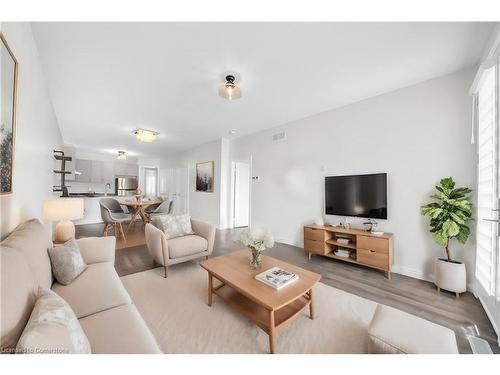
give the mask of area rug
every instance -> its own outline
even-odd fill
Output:
[[[189,262],[171,267],[168,279],[162,277],[162,267],[125,276],[121,278],[133,301],[142,315],[165,353],[187,353],[192,354],[215,353],[223,354],[236,353],[269,353],[268,335],[215,296],[212,307],[207,306],[207,272],[196,262]],[[367,330],[376,308],[376,303],[318,282],[315,288],[315,303],[316,317],[313,321],[308,318],[306,311],[287,328],[276,336],[276,353],[367,353]]]

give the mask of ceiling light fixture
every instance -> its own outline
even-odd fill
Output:
[[[235,79],[234,75],[228,75],[225,77],[226,81],[226,82],[220,86],[218,92],[221,97],[226,99],[231,100],[239,99],[241,96],[241,90],[239,86],[235,83],[234,84]]]
[[[124,151],[118,151],[118,154],[116,158],[118,160],[126,160],[126,152]]]
[[[139,141],[147,143],[151,143],[151,142],[155,141],[159,134],[159,133],[154,131],[143,129],[136,129],[133,133]]]

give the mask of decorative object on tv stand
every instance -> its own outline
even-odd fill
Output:
[[[237,241],[250,249],[250,265],[251,269],[260,269],[262,266],[262,252],[269,248],[272,248],[274,245],[274,239],[272,235],[268,232],[257,230],[247,229],[242,232],[237,239]]]
[[[137,139],[141,142],[148,143],[155,141],[159,134],[160,133],[155,131],[144,129],[135,129],[133,133]]]
[[[1,55],[0,74],[2,82],[0,96],[2,100],[1,104],[2,108],[0,122],[0,195],[12,193],[12,185],[14,161],[16,121],[16,102],[17,88],[18,64],[16,59],[9,47],[2,33],[0,33],[0,51]]]
[[[45,219],[52,221],[59,221],[55,228],[54,237],[54,243],[62,243],[75,238],[75,226],[71,220],[74,220],[82,218],[84,213],[84,200],[80,198],[56,198],[56,199],[45,200],[43,207],[43,215]]]
[[[371,219],[369,219],[363,223],[364,226],[366,231],[369,232],[374,232],[376,229],[378,225],[378,224],[375,220]]]
[[[470,235],[470,229],[466,224],[472,220],[472,205],[469,194],[473,191],[469,188],[463,187],[459,188],[455,188],[455,183],[451,177],[447,177],[442,179],[436,187],[437,193],[430,196],[435,201],[421,207],[421,214],[430,217],[430,230],[436,243],[445,248],[446,254],[446,258],[436,258],[435,263],[435,283],[438,289],[443,289],[454,292],[458,298],[459,293],[466,292],[466,269],[463,263],[452,259],[450,251],[450,240],[455,237],[460,243],[465,244]]]
[[[225,80],[226,82],[220,86],[218,90],[219,96],[223,98],[231,101],[232,100],[239,99],[241,96],[241,90],[239,86],[235,83],[235,76],[233,75],[226,75]]]
[[[214,192],[214,161],[209,161],[196,164],[196,192]]]

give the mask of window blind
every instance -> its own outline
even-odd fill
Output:
[[[476,278],[485,290],[492,296],[495,292],[495,262],[497,261],[495,252],[496,244],[496,223],[491,221],[483,220],[492,218],[492,210],[496,205],[498,182],[498,157],[497,152],[498,148],[497,111],[497,69],[496,65],[484,71],[479,83],[477,93],[477,121],[478,165],[478,177],[477,192],[478,196],[477,211],[476,268]]]

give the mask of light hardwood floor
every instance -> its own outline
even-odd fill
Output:
[[[466,335],[478,336],[488,341],[494,353],[500,353],[500,349],[496,343],[496,335],[479,301],[470,293],[464,293],[458,300],[452,293],[438,292],[432,283],[393,273],[391,280],[387,280],[382,272],[356,265],[315,256],[310,261],[306,252],[301,248],[277,242],[274,248],[266,251],[266,255],[274,257],[321,274],[323,283],[377,302],[394,307],[450,328],[455,331],[460,353],[472,353]],[[120,276],[147,270],[155,267],[145,245],[143,223],[137,222],[131,231],[126,234],[127,242],[118,239],[115,267]],[[237,230],[217,230],[213,256],[222,255],[242,248],[237,244],[233,240]],[[101,223],[76,226],[76,237],[101,236],[103,228]],[[175,265],[171,271],[175,273]]]

